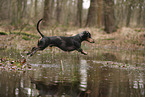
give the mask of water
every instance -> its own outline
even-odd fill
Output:
[[[87,56],[82,55],[77,52],[67,53],[60,51],[56,50],[53,54],[47,50],[43,52],[39,52],[31,58],[27,57],[19,51],[12,49],[10,50],[1,50],[1,56],[5,56],[10,57],[16,59],[21,57],[25,57],[27,61],[27,64],[31,65],[31,69],[27,69],[22,71],[12,71],[0,70],[0,97],[57,97],[145,97],[145,51],[130,51],[100,50],[100,49],[89,51]]]

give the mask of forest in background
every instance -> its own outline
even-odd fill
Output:
[[[10,31],[18,29],[23,31],[23,29],[31,26],[35,26],[37,22],[41,17],[42,18],[46,21],[43,23],[44,28],[46,26],[51,28],[52,27],[64,26],[81,27],[88,27],[103,28],[107,33],[111,33],[117,30],[117,28],[122,27],[145,27],[145,0],[0,0],[0,26],[1,28],[5,28]],[[86,1],[90,2],[90,7],[88,8],[83,7],[83,2],[84,2]]]

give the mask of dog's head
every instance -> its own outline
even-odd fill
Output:
[[[96,42],[92,39],[91,34],[87,31],[83,31],[80,35],[83,41],[87,41],[91,43],[95,43]]]

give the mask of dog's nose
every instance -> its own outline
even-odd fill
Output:
[[[92,38],[88,38],[87,41],[91,43],[95,43],[95,42]]]
[[[91,38],[90,44],[91,43],[95,43],[94,39]]]

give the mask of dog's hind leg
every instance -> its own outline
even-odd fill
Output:
[[[39,49],[40,48],[34,47],[33,47],[31,51],[26,54],[31,56],[36,53]]]
[[[33,50],[33,52],[29,55],[31,56],[36,53],[39,49],[40,48],[35,48],[35,50]]]
[[[28,52],[27,55],[31,54],[35,49],[37,47],[33,47],[31,50],[31,51]]]

